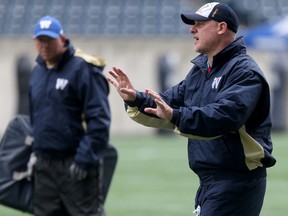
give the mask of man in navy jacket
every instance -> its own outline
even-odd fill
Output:
[[[34,140],[33,151],[37,158],[34,168],[35,191],[34,198],[34,211],[37,216],[62,216],[66,215],[85,216],[97,216],[102,215],[102,202],[99,198],[98,170],[99,162],[102,153],[107,147],[109,140],[110,116],[110,110],[108,101],[109,85],[102,73],[105,64],[103,59],[90,56],[79,50],[75,50],[70,41],[63,33],[62,26],[58,20],[48,15],[38,20],[33,37],[39,54],[36,60],[37,64],[33,69],[30,82],[30,96],[31,118]]]
[[[200,178],[200,186],[195,199],[195,209],[196,215],[207,216],[256,216],[260,214],[264,198],[266,186],[266,168],[274,165],[276,161],[271,154],[272,150],[271,131],[269,86],[261,70],[252,58],[246,54],[246,48],[242,37],[236,38],[239,22],[236,14],[228,5],[215,2],[204,5],[193,14],[181,14],[182,22],[191,25],[190,31],[194,39],[194,50],[201,54],[191,61],[194,65],[183,81],[169,89],[159,94],[151,90],[147,89],[143,92],[136,91],[126,74],[120,69],[115,67],[109,72],[112,77],[107,77],[108,81],[113,84],[125,102],[128,115],[137,122],[146,126],[160,128],[171,128],[177,133],[188,138],[188,154],[190,167]]]

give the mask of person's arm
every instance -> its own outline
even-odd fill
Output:
[[[100,158],[103,150],[107,147],[109,140],[109,133],[111,120],[109,103],[108,101],[109,87],[108,83],[105,78],[102,74],[97,68],[90,66],[85,66],[81,72],[84,75],[81,77],[84,81],[79,87],[80,95],[83,106],[83,112],[84,120],[86,125],[86,129],[84,135],[80,141],[75,158],[75,162],[82,167],[86,168],[90,166],[94,166]]]
[[[258,74],[252,72],[240,73],[236,74],[228,79],[217,95],[214,102],[206,106],[201,107],[197,106],[193,106],[186,107],[181,103],[184,89],[186,84],[183,82],[166,91],[158,97],[156,93],[151,91],[147,95],[143,92],[136,92],[136,101],[126,102],[128,115],[135,121],[141,124],[149,127],[174,129],[176,133],[189,138],[196,139],[213,139],[223,135],[223,134],[238,131],[250,117],[256,106],[261,94],[263,81]],[[168,117],[171,113],[170,108],[172,108],[172,119],[161,116],[163,114],[157,114],[160,107],[154,100],[157,99],[163,103],[162,108],[163,110],[167,109],[169,113]]]
[[[175,128],[170,122],[173,115],[173,109],[154,91],[146,89],[145,92],[139,92],[135,90],[126,73],[120,69],[113,67],[111,71],[109,71],[110,74],[114,79],[107,77],[107,79],[116,89],[121,98],[123,99],[126,105],[128,114],[132,119],[141,124],[152,127],[156,127]]]

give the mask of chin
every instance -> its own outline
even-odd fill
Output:
[[[195,52],[201,53],[201,49],[199,49],[199,48],[195,46],[194,49]]]
[[[48,58],[50,57],[45,54],[41,54],[41,57],[45,60],[50,59]]]

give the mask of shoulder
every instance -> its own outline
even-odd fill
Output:
[[[255,60],[249,55],[247,54],[243,54],[245,55],[239,55],[238,60],[236,64],[238,69],[241,69],[238,71],[241,71],[245,73],[249,72],[252,73],[256,73],[263,77],[264,77],[264,75],[261,69]]]
[[[76,49],[74,55],[74,57],[79,58],[83,61],[94,66],[102,68],[105,67],[106,63],[104,58],[97,56],[97,57],[86,53],[79,49]]]

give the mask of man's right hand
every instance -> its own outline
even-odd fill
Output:
[[[114,67],[109,72],[109,74],[115,79],[113,79],[109,77],[106,78],[108,82],[109,82],[115,87],[117,91],[124,101],[134,101],[136,98],[136,91],[130,81],[127,75],[121,69]]]

